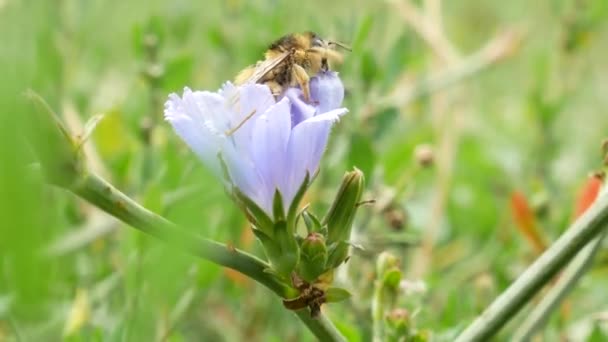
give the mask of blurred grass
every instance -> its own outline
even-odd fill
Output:
[[[382,198],[401,181],[406,187],[392,203],[407,213],[405,221],[395,228],[371,206],[359,216],[357,238],[363,240],[398,235],[423,237],[435,218],[438,223],[437,243],[424,273],[429,291],[424,295],[407,297],[397,304],[416,312],[416,325],[447,339],[489,303],[535,256],[534,250],[517,229],[509,208],[509,195],[521,190],[531,203],[545,239],[551,241],[566,227],[571,217],[576,193],[588,173],[601,167],[600,143],[608,131],[606,67],[608,6],[601,0],[483,2],[471,0],[444,3],[444,31],[463,56],[474,52],[503,28],[515,26],[527,33],[520,49],[513,57],[469,80],[406,106],[378,108],[369,119],[360,115],[376,97],[389,93],[403,77],[422,78],[440,70],[441,63],[389,3],[365,1],[189,1],[32,1],[0,0],[0,109],[0,340],[57,340],[63,338],[72,305],[80,292],[81,319],[67,340],[311,340],[300,324],[267,290],[210,264],[177,253],[105,216],[66,193],[45,185],[34,165],[35,159],[23,137],[24,121],[32,111],[23,94],[29,87],[42,95],[77,134],[92,115],[104,114],[87,148],[88,165],[153,210],[185,226],[196,227],[198,234],[261,253],[246,231],[247,223],[226,197],[224,191],[162,121],[162,104],[167,94],[184,88],[214,89],[260,57],[268,43],[285,33],[310,29],[354,46],[340,70],[347,92],[346,104],[352,112],[339,123],[312,193],[313,208],[322,214],[344,171],[356,165],[367,173],[369,198]],[[606,259],[602,258],[573,294],[569,308],[553,318],[543,336],[550,341],[560,336],[582,337],[600,324],[596,314],[606,309]],[[370,338],[369,298],[373,281],[373,258],[366,252],[353,258],[340,279],[349,283],[356,295],[350,303],[327,306],[327,313],[350,339],[366,341]],[[458,131],[452,149],[453,164],[413,172],[415,147],[426,142],[437,148],[450,130]],[[392,248],[402,259],[406,276],[414,274],[410,263],[418,248]],[[438,189],[447,194],[444,209],[433,211]],[[67,240],[76,241],[51,253],[47,250]],[[601,340],[602,329],[592,331]]]

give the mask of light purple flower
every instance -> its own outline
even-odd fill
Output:
[[[303,101],[301,89],[289,88],[277,102],[267,86],[258,84],[248,84],[238,87],[228,82],[217,92],[195,91],[185,88],[183,97],[172,93],[165,105],[165,117],[172,125],[177,133],[211,170],[224,179],[227,186],[234,186],[272,217],[272,204],[276,189],[282,194],[284,209],[288,209],[308,173],[311,177],[317,171],[321,157],[326,147],[331,127],[348,109],[340,108],[344,95],[344,88],[336,73],[328,72],[312,77],[310,84],[312,105]],[[227,173],[227,179],[222,176]]]

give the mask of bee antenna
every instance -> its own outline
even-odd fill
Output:
[[[339,42],[331,41],[330,40],[329,45],[334,45],[339,47],[347,51],[352,52],[352,48],[347,45]]]

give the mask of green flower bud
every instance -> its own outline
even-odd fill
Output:
[[[410,322],[410,314],[406,309],[398,308],[389,312],[386,317],[386,322],[388,327],[392,332],[393,335],[397,337],[407,336],[409,334]]]
[[[328,255],[324,237],[318,233],[311,233],[302,241],[301,250],[300,270],[299,275],[305,280],[309,282],[313,282],[325,271]]]
[[[391,289],[389,290],[395,291],[398,287],[402,277],[402,273],[399,267],[399,260],[395,256],[388,252],[382,252],[378,257],[376,267],[377,275],[377,279],[381,282],[381,286],[386,289]]]
[[[345,174],[340,188],[329,211],[325,217],[324,222],[328,230],[328,236],[327,243],[331,244],[349,239],[354,217],[360,201],[364,186],[364,175],[360,170],[356,169]]]
[[[415,342],[426,342],[431,340],[431,335],[430,331],[426,330],[420,330],[410,336],[410,341]]]
[[[392,254],[388,252],[383,252],[377,257],[376,267],[376,271],[379,278],[390,269],[394,268],[399,266],[399,259]]]

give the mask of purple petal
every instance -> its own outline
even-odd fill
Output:
[[[229,139],[223,138],[221,144],[221,157],[219,156],[225,164],[228,174],[230,178],[230,182],[249,198],[259,204],[262,203],[263,197],[260,191],[260,186],[261,180],[256,171],[252,161],[246,155],[242,155],[235,147],[233,142]]]
[[[289,88],[285,93],[285,97],[289,98],[291,105],[291,110],[290,108],[292,123],[292,127],[296,126],[299,123],[315,115],[316,109],[311,105],[306,103],[303,98],[303,94],[301,90],[297,88]]]
[[[324,113],[341,107],[344,96],[344,87],[336,72],[329,71],[318,73],[315,77],[311,78],[310,85],[311,97],[317,108],[317,113]]]
[[[197,155],[200,158],[218,175],[220,172],[220,166],[216,156],[219,151],[219,136],[215,127],[211,122],[209,118],[215,115],[225,115],[225,113],[217,113],[217,111],[207,112],[203,112],[199,103],[206,104],[202,107],[206,109],[208,103],[210,108],[218,109],[213,105],[218,102],[217,94],[202,92],[193,93],[190,89],[186,88],[182,99],[177,94],[171,94],[168,101],[165,104],[165,119],[170,122],[176,132]]]
[[[270,214],[272,214],[272,203],[275,191],[277,189],[281,190],[285,183],[285,175],[286,167],[285,162],[287,146],[291,127],[291,119],[289,114],[290,102],[288,98],[284,98],[260,116],[256,120],[252,135],[251,147],[252,151],[252,157],[255,167],[259,174],[264,184],[259,188],[263,189],[263,201],[262,206]],[[283,199],[286,203],[290,203],[291,199],[284,196]]]
[[[287,184],[285,192],[285,196],[292,198],[304,179],[307,172],[312,176],[318,168],[320,159],[326,147],[330,130],[334,122],[339,121],[339,117],[348,111],[344,108],[340,108],[326,113],[315,116],[300,123],[292,129],[287,151],[288,164],[290,169],[287,175]]]
[[[225,106],[230,109],[230,113],[229,117],[230,123],[230,129],[236,129],[232,134],[237,145],[244,143],[248,148],[251,138],[251,134],[256,118],[263,114],[269,108],[275,104],[275,100],[268,87],[260,84],[247,84],[236,88],[236,91],[231,90],[233,84],[226,83],[221,92],[225,97]]]

